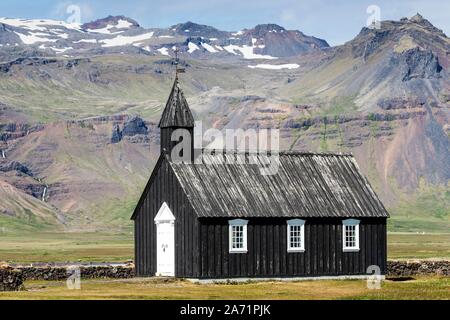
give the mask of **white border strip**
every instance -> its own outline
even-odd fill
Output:
[[[247,278],[243,277],[237,278],[226,278],[208,279],[186,278],[184,279],[193,283],[204,284],[227,283],[234,283],[257,282],[278,281],[282,282],[295,281],[306,281],[329,280],[365,280],[372,279],[373,275],[343,275],[339,276],[328,276],[306,277],[284,277],[262,278]],[[380,275],[380,280],[385,280],[385,275]]]

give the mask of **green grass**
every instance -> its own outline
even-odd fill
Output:
[[[431,187],[421,183],[417,192],[412,197],[400,196],[399,204],[395,207],[390,209],[391,215],[391,219],[389,219],[388,227],[390,231],[407,232],[425,232],[448,233],[450,229],[450,190],[449,186],[437,186]]]
[[[356,97],[354,96],[337,96],[331,100],[328,104],[328,106],[324,108],[320,111],[324,117],[325,116],[330,117],[343,115],[353,113],[358,109],[354,101]]]
[[[129,260],[133,257],[133,237],[131,232],[116,234],[82,233],[44,233],[17,235],[4,235],[0,234],[0,261],[24,263],[39,262],[62,262],[69,261],[73,262],[77,261],[90,262],[114,262],[119,261],[121,262]]]
[[[234,299],[245,300],[254,299],[258,300],[279,299],[288,300],[317,299],[353,299],[362,300],[373,299],[450,299],[450,278],[438,277],[419,277],[416,279],[403,282],[383,281],[380,289],[368,289],[366,280],[333,280],[311,281],[271,282],[261,282],[238,284],[211,284],[207,285],[195,284],[181,280],[175,280],[165,281],[161,279],[99,280],[81,280],[81,290],[68,290],[64,281],[29,281],[25,283],[26,291],[16,292],[0,292],[0,299],[154,299]]]
[[[450,233],[442,234],[398,233],[388,233],[388,258],[393,259],[418,259],[441,258],[450,259]]]
[[[3,233],[12,231],[14,234],[29,233],[34,233],[38,232],[43,231],[55,230],[55,225],[42,219],[40,219],[34,215],[30,215],[26,218],[20,217],[12,217],[0,215],[0,242]]]

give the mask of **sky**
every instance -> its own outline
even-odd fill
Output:
[[[167,27],[182,22],[191,21],[202,24],[210,25],[222,30],[231,31],[236,31],[263,23],[276,23],[288,29],[297,29],[307,34],[327,40],[332,45],[338,45],[350,40],[367,24],[367,20],[374,15],[375,11],[367,12],[369,6],[374,5],[378,7],[381,20],[398,20],[403,17],[410,17],[418,12],[448,35],[450,34],[450,0],[444,0],[261,0],[146,0],[87,0],[73,1],[37,0],[33,1],[17,0],[1,0],[0,5],[0,16],[14,18],[67,20],[74,17],[73,12],[67,13],[67,8],[73,8],[73,4],[79,7],[81,22],[87,22],[110,15],[124,15],[134,19],[145,27]]]

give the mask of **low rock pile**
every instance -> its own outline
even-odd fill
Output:
[[[401,276],[424,275],[435,275],[450,276],[450,261],[388,261],[387,266],[387,274],[393,276]]]
[[[20,270],[16,270],[12,268],[0,266],[0,292],[3,291],[18,291],[22,289],[23,287],[23,276]]]

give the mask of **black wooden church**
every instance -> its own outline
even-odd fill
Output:
[[[132,216],[135,226],[135,264],[137,276],[170,276],[200,279],[216,279],[246,277],[270,278],[367,275],[368,266],[378,266],[384,275],[386,270],[386,224],[388,213],[359,169],[353,155],[287,152],[280,153],[278,174],[262,176],[257,162],[266,163],[263,155],[255,155],[257,161],[231,164],[213,158],[221,155],[205,155],[202,164],[174,162],[170,156],[175,143],[170,140],[173,131],[180,128],[186,129],[192,134],[194,126],[194,119],[176,78],[159,125],[161,132],[161,154]],[[237,153],[231,155],[227,153],[224,157],[248,156]]]

